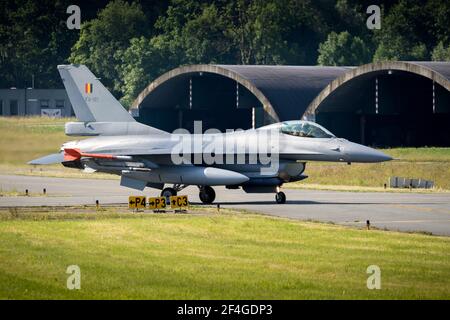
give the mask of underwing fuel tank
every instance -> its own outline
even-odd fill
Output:
[[[129,178],[144,181],[155,183],[177,184],[196,185],[207,185],[211,186],[220,185],[232,185],[244,183],[250,179],[247,176],[233,171],[210,167],[190,166],[172,166],[168,167],[160,167],[147,172],[123,171],[121,173]]]

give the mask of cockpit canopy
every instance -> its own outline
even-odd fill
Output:
[[[281,132],[285,134],[302,137],[313,138],[331,138],[336,137],[332,133],[323,127],[314,122],[298,120],[292,121],[286,121],[281,123]]]

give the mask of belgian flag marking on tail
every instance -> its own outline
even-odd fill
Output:
[[[92,93],[93,89],[93,84],[91,83],[86,83],[85,86],[85,93],[89,93],[88,94]]]

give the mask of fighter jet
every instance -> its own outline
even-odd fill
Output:
[[[170,197],[188,186],[197,186],[199,190],[199,199],[205,204],[213,203],[216,196],[213,186],[224,186],[229,189],[241,189],[247,193],[275,193],[275,201],[281,204],[286,202],[286,195],[280,189],[284,183],[299,181],[308,177],[304,173],[307,161],[326,161],[348,163],[357,162],[368,163],[392,160],[388,155],[374,149],[339,138],[323,127],[314,122],[298,120],[280,122],[255,129],[224,132],[203,132],[191,133],[184,131],[171,133],[137,122],[101,83],[85,65],[59,65],[58,69],[78,121],[66,123],[64,132],[69,136],[89,137],[81,140],[72,141],[62,144],[60,152],[28,162],[33,165],[60,163],[66,167],[81,169],[87,172],[101,172],[120,175],[120,185],[142,191],[147,187],[161,189],[161,196]]]

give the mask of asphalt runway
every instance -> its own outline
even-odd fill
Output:
[[[275,203],[273,194],[247,194],[240,190],[228,190],[223,187],[216,187],[216,203],[220,203],[222,207],[244,209],[271,215],[295,219],[329,222],[345,225],[365,226],[366,220],[370,220],[372,226],[391,230],[428,232],[438,235],[450,236],[450,193],[434,193],[430,194],[410,193],[345,192],[283,189],[287,196],[287,203],[280,205]],[[159,190],[153,189],[146,189],[144,193],[119,186],[119,180],[57,178],[24,176],[0,175],[0,188],[4,191],[14,190],[23,192],[27,188],[31,194],[42,193],[42,189],[46,188],[47,196],[40,196],[0,197],[0,207],[29,206],[48,206],[93,205],[97,199],[102,204],[126,204],[130,195],[138,195],[155,196],[159,195]],[[191,203],[200,204],[197,187],[188,187],[179,194],[187,194]]]

